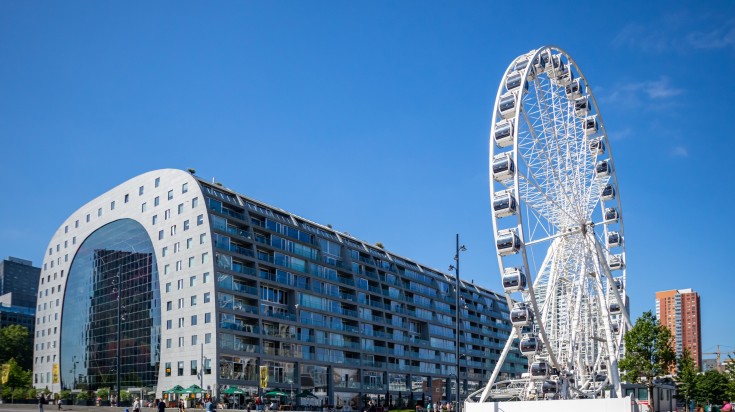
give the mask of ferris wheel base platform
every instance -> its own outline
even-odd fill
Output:
[[[630,397],[624,398],[585,399],[563,400],[514,401],[500,402],[464,403],[464,412],[536,412],[540,411],[549,412],[587,412],[591,411],[600,412],[644,412],[648,409],[644,406],[636,404]]]

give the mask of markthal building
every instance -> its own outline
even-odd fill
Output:
[[[504,296],[470,283],[461,282],[459,303],[456,298],[456,278],[340,232],[203,180],[186,171],[163,168],[130,179],[79,208],[61,224],[45,250],[37,303],[33,377],[35,388],[80,393],[106,388],[138,392],[145,398],[161,397],[170,387],[197,385],[213,396],[241,403],[253,395],[279,392],[280,401],[359,409],[368,398],[399,407],[411,400],[455,400],[457,374],[462,399],[487,383],[512,327]],[[501,377],[518,377],[527,370],[526,361],[514,347],[502,368]]]

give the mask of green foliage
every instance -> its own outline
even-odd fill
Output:
[[[676,377],[677,391],[677,398],[685,402],[687,409],[689,405],[689,401],[697,398],[697,390],[698,372],[694,361],[690,353],[687,349],[684,349],[682,355],[677,360],[677,373]]]
[[[651,311],[643,313],[636,321],[632,329],[624,336],[626,352],[625,357],[620,360],[619,367],[623,371],[622,376],[623,380],[633,383],[643,384],[647,387],[651,406],[655,410],[653,391],[653,382],[655,378],[669,373],[676,360],[676,355],[673,349],[673,339],[670,332],[665,326],[661,325]]]
[[[14,399],[26,399],[28,394],[28,392],[26,388],[16,388],[12,390],[12,396],[10,396]]]
[[[59,394],[59,398],[65,400],[70,400],[71,398],[71,391],[69,390],[62,390]]]
[[[9,366],[9,371],[8,380],[5,386],[15,389],[16,388],[23,388],[30,387],[32,383],[32,371],[23,369],[15,360],[14,358],[10,358],[10,359],[7,363]]]
[[[735,400],[735,359],[728,353],[728,360],[725,364],[725,372],[724,374],[728,381],[726,394],[728,399]],[[732,353],[735,354],[735,352]]]
[[[108,399],[110,395],[110,388],[105,388],[107,387],[103,388],[99,388],[97,391],[97,397],[101,398],[103,400],[108,400]]]
[[[5,386],[3,386],[1,391],[0,392],[0,398],[5,399],[11,399],[13,389],[9,387]]]
[[[32,369],[32,342],[30,334],[27,328],[19,325],[10,325],[0,329],[0,364],[8,362],[12,357],[24,369]]]
[[[35,399],[38,397],[38,393],[36,389],[32,387],[31,388],[27,388],[23,389],[26,393],[26,399]]]
[[[89,394],[87,392],[83,391],[84,392],[80,392],[77,396],[77,399],[80,400],[89,400],[90,398]]]
[[[120,393],[120,400],[123,401],[129,401],[131,398],[131,396],[129,392],[125,390],[121,390]]]
[[[698,403],[720,405],[725,396],[727,389],[727,379],[725,375],[715,370],[710,370],[701,375],[700,375],[697,381],[697,397],[696,399]]]

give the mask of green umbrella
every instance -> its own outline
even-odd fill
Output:
[[[202,393],[206,391],[201,388],[201,387],[195,384],[194,384],[189,387],[185,389],[185,393]]]
[[[288,394],[284,392],[275,390],[273,391],[271,391],[264,394],[267,396],[288,396]]]
[[[295,397],[300,398],[314,398],[318,399],[318,397],[311,392],[307,390],[303,390],[303,391],[296,395],[295,396]]]
[[[163,393],[174,394],[184,394],[186,390],[181,386],[179,385],[177,385],[172,388],[163,392]]]
[[[245,394],[245,391],[241,389],[234,387],[230,387],[222,391],[222,393],[227,394]]]

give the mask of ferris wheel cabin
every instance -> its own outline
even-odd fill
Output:
[[[495,194],[493,202],[493,210],[495,214],[496,218],[505,217],[513,215],[516,213],[517,203],[515,197],[511,193],[506,191]]]
[[[570,84],[565,87],[565,93],[568,99],[571,100],[575,99],[580,98],[583,93],[583,84],[581,83],[581,79],[574,79]]]
[[[503,275],[502,280],[503,286],[506,293],[518,292],[519,291],[524,291],[527,285],[526,275],[518,268],[506,268]]]
[[[514,326],[526,326],[531,324],[534,320],[534,315],[533,311],[529,308],[527,304],[523,302],[517,302],[513,307],[510,314],[511,322]]]
[[[607,240],[607,245],[608,247],[612,247],[621,246],[623,241],[623,239],[622,235],[618,232],[613,231],[608,233]]]
[[[501,98],[498,104],[498,108],[503,119],[509,119],[514,117],[516,113],[516,96],[511,92],[506,92]]]
[[[546,360],[540,359],[533,362],[530,369],[530,374],[532,379],[545,379],[549,377],[550,367]]]
[[[518,252],[521,246],[521,242],[519,238],[514,231],[506,231],[502,232],[499,232],[496,238],[496,246],[499,254],[502,256],[519,253]]]
[[[614,186],[609,183],[604,186],[604,187],[601,194],[601,199],[604,201],[612,200],[615,199],[616,194]],[[615,219],[619,218],[618,214],[617,209],[613,208],[608,208],[610,209],[606,209],[606,214],[611,209],[613,209],[615,217]]]
[[[519,349],[521,353],[525,356],[529,356],[540,352],[541,346],[539,339],[533,334],[526,334],[521,338],[519,345]]]
[[[600,155],[605,153],[605,146],[603,141],[601,137],[600,138],[596,138],[589,141],[589,147],[591,154],[596,155]]]
[[[611,221],[615,222],[619,219],[619,215],[616,208],[612,207],[608,208],[606,208],[604,213],[604,217],[606,221]],[[607,200],[609,199],[605,199],[603,196],[603,200]]]
[[[598,123],[596,114],[591,116],[585,117],[583,124],[583,128],[586,136],[587,135],[588,136],[596,134],[598,130]]]
[[[513,144],[513,122],[510,120],[503,120],[496,124],[494,132],[494,139],[497,146],[502,148],[510,146]]]
[[[542,393],[548,395],[553,394],[557,394],[558,392],[558,382],[553,380],[544,380],[543,384],[542,385]]]
[[[574,102],[575,114],[579,117],[585,117],[589,114],[590,108],[588,96],[584,96],[577,98]]]
[[[610,326],[611,326],[611,328],[612,332],[616,334],[619,333],[620,328],[618,323],[616,322],[612,322]]]
[[[609,307],[609,312],[612,314],[618,314],[621,312],[621,308],[619,304],[617,303],[611,303]]]
[[[613,270],[618,270],[623,269],[624,265],[624,263],[622,255],[618,254],[614,255],[609,256],[608,264],[610,269]]]
[[[598,161],[595,167],[596,177],[601,178],[609,177],[612,171],[612,167],[609,161],[609,159]]]
[[[497,181],[504,181],[508,179],[513,178],[515,173],[515,166],[512,158],[511,157],[511,153],[508,152],[497,155],[493,160],[492,168],[493,174],[493,178]]]

